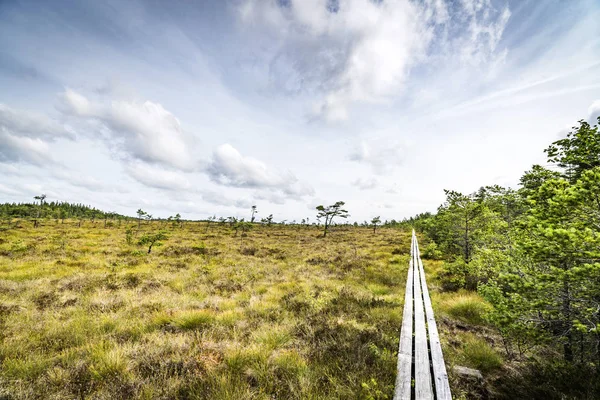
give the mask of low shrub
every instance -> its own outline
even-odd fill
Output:
[[[435,242],[430,242],[425,248],[422,252],[421,255],[423,259],[435,260],[439,260],[442,258],[443,254],[441,250],[440,250]]]

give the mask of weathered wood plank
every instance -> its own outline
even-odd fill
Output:
[[[407,278],[401,335],[399,345],[396,384],[394,395],[394,400],[406,399],[427,400],[435,398],[442,400],[451,400],[451,395],[437,328],[430,299],[416,235],[413,229],[411,245],[409,268]],[[414,381],[414,388],[410,383]]]
[[[397,372],[395,385],[394,400],[411,399],[412,365],[412,348],[413,326],[413,259],[410,260],[405,292],[405,299],[403,313],[403,319],[399,344],[397,367]],[[413,251],[411,244],[411,255]]]
[[[428,329],[430,346],[430,354],[433,373],[435,390],[436,394],[436,399],[441,400],[448,400],[452,399],[448,378],[440,342],[439,335],[429,294],[424,270],[417,241],[416,242],[416,252],[421,281],[421,285]]]
[[[414,302],[415,359],[415,371],[414,375],[415,381],[415,400],[433,399],[433,392],[430,368],[430,364],[424,308],[421,286],[420,273],[418,266],[418,252],[416,236],[413,230],[413,259],[414,283],[413,296]]]

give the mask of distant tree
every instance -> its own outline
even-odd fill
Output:
[[[436,219],[436,228],[440,234],[443,234],[444,240],[439,240],[440,243],[449,254],[461,255],[466,265],[471,261],[475,238],[479,235],[480,227],[479,218],[483,211],[481,202],[477,201],[476,195],[465,195],[455,191],[445,190],[446,197],[446,201],[443,205],[439,207]]]
[[[255,214],[257,214],[258,213],[256,204],[251,207],[251,223],[254,223],[255,219]]]
[[[140,227],[142,218],[143,218],[148,214],[140,208],[141,209],[138,209],[136,213],[137,213],[138,219],[138,230]]]
[[[48,197],[44,194],[42,194],[38,196],[34,196],[34,200],[35,199],[40,201],[40,206],[43,206],[45,198]]]
[[[317,215],[317,219],[324,218],[324,228],[323,237],[327,237],[326,236],[328,229],[332,222],[334,217],[346,218],[350,217],[348,211],[342,208],[346,203],[342,201],[339,201],[326,207],[322,205],[317,206],[316,209],[318,211]]]
[[[168,239],[166,233],[162,231],[152,234],[144,234],[140,239],[138,243],[140,245],[148,245],[148,254],[150,254],[153,246],[157,246],[157,247],[162,245],[162,240]]]
[[[37,227],[38,225],[38,219],[40,218],[41,210],[45,200],[46,196],[45,194],[42,194],[38,196],[34,196],[35,201],[36,200],[39,200],[40,203],[39,206],[36,219],[34,219],[34,227]]]
[[[371,221],[371,223],[373,227],[373,233],[376,233],[377,225],[380,224],[381,220],[380,221],[380,216],[376,216],[378,217],[374,217]]]
[[[109,219],[111,220],[111,224],[112,226],[112,221],[118,214],[114,211],[110,211],[106,213],[104,213],[104,226],[106,229],[107,225],[107,220]]]
[[[236,217],[232,216],[228,217],[227,218],[227,222],[228,222],[230,227],[233,228],[238,221],[238,219]],[[237,230],[236,233],[237,235]]]
[[[238,232],[245,222],[244,218],[240,219],[238,219],[234,217],[229,217],[230,219],[230,227],[235,233],[236,238],[238,233]]]
[[[207,223],[206,227],[205,234],[208,233],[209,227],[211,223],[212,222],[213,222],[217,219],[215,215],[211,216],[213,217],[208,217],[207,219]]]
[[[171,216],[167,219],[172,222],[172,224],[174,227],[178,225],[180,226],[178,227],[182,227],[181,215],[178,212],[175,216]]]
[[[273,222],[273,214],[270,214],[268,217],[261,219],[261,223],[265,224],[270,227]]]
[[[243,238],[247,236],[248,232],[252,230],[254,226],[251,222],[245,221],[241,218],[234,226],[234,227],[237,237],[237,235],[238,230],[241,231],[240,240],[241,238],[240,244],[242,247],[243,243]]]
[[[62,208],[60,208],[58,213],[58,217],[61,221],[61,224],[64,224],[64,221],[67,215],[67,211]]]

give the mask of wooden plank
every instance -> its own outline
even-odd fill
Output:
[[[440,342],[439,335],[429,294],[424,270],[418,246],[418,242],[416,241],[416,257],[421,280],[421,285],[429,335],[431,363],[433,371],[436,399],[441,400],[452,400],[448,378]]]
[[[397,367],[397,372],[395,385],[394,400],[411,399],[412,365],[412,348],[413,326],[413,261],[412,256],[409,263],[405,293],[405,299],[403,313],[403,318],[399,345]],[[413,254],[413,247],[411,242],[411,255]]]
[[[414,326],[415,336],[415,400],[433,399],[433,392],[430,368],[430,365],[424,307],[421,286],[420,274],[418,266],[418,246],[415,234],[413,230],[413,256],[414,286],[413,290],[415,327]]]

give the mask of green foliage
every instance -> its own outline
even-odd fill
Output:
[[[546,149],[549,163],[557,165],[560,170],[552,170],[535,165],[521,177],[521,189],[516,191],[495,186],[484,187],[469,196],[446,190],[446,202],[440,206],[436,215],[421,214],[410,221],[415,227],[425,233],[446,261],[437,274],[444,290],[476,289],[492,307],[477,308],[479,303],[457,299],[455,304],[442,305],[448,315],[471,324],[489,323],[500,334],[507,358],[522,358],[531,352],[547,363],[552,357],[554,363],[563,363],[566,369],[590,364],[600,369],[600,310],[600,134],[597,127],[581,121],[565,139],[556,141]],[[471,366],[491,371],[503,362],[495,357],[484,346],[473,342],[463,349]],[[564,356],[562,362],[552,356],[560,353]],[[424,257],[430,253],[426,247]]]
[[[376,216],[378,217],[374,217],[371,221],[371,225],[373,226],[373,231],[375,234],[377,226],[378,225],[382,222],[381,221],[380,216]]]
[[[545,151],[548,157],[548,161],[557,164],[565,170],[566,177],[572,182],[578,181],[584,171],[598,167],[600,167],[600,133],[597,125],[591,125],[587,122],[580,120],[578,126],[573,127],[573,131],[569,132],[566,138],[553,142]],[[600,125],[600,117],[598,117],[598,122]]]
[[[526,172],[520,179],[521,188],[520,191],[523,199],[530,195],[535,193],[542,185],[545,182],[551,179],[557,179],[561,177],[561,174],[559,172],[550,170],[543,167],[539,165],[533,165],[532,169]]]
[[[422,259],[436,260],[440,260],[443,256],[443,254],[436,243],[432,241],[425,248],[421,253]]]
[[[156,233],[146,233],[139,239],[138,244],[141,245],[148,245],[148,254],[150,254],[153,246],[157,246],[157,247],[162,245],[162,240],[169,239],[165,231],[160,231]]]
[[[128,245],[132,245],[134,240],[134,232],[132,228],[127,228],[125,234],[125,240]]]
[[[41,196],[36,196],[38,201],[35,203],[8,203],[0,204],[0,216],[10,218],[58,218],[60,219],[71,218],[100,219],[106,217],[123,219],[128,217],[114,213],[110,213],[101,211],[86,205],[64,202],[48,202],[41,199]]]
[[[270,227],[273,222],[273,214],[270,214],[268,217],[261,219],[261,223],[265,224]]]

